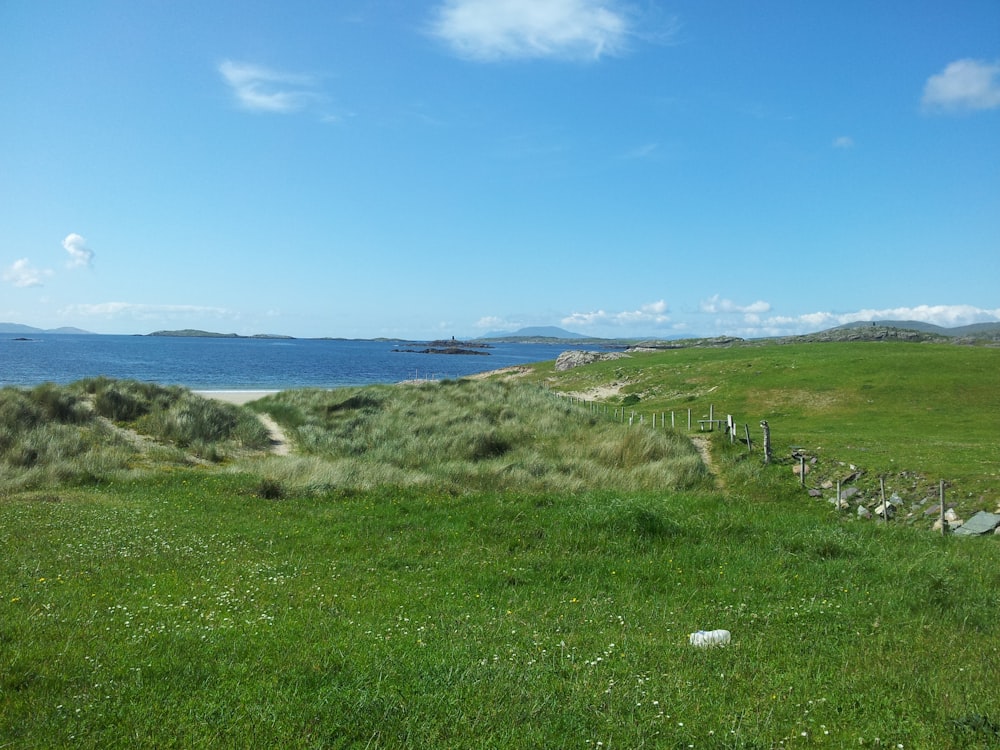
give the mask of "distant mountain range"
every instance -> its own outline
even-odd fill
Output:
[[[916,321],[882,320],[884,321],[857,321],[841,325],[828,330],[834,331],[860,328],[877,327],[903,329],[950,337],[991,337],[1000,334],[1000,322],[980,323],[948,328],[932,324]]]
[[[829,337],[857,329],[893,329],[918,332],[926,335],[953,338],[968,338],[997,340],[1000,336],[1000,322],[980,323],[949,328],[917,321],[895,320],[858,321],[845,324],[813,334],[806,334],[805,337]],[[515,331],[492,331],[477,339],[509,339],[604,340],[552,326],[523,327]],[[27,336],[38,334],[70,334],[97,335],[92,332],[73,327],[63,327],[52,329],[44,329],[16,323],[0,322],[0,335],[7,334]],[[242,336],[187,329],[176,331],[157,331],[147,335],[156,336],[186,336],[252,338],[294,338],[290,336],[267,334]],[[672,336],[662,340],[704,338],[689,336]],[[627,339],[633,341],[641,340],[641,336]]]
[[[527,327],[514,331],[501,332],[497,331],[487,333],[478,338],[488,339],[501,338],[545,338],[568,339],[575,339],[592,338],[581,334],[568,331],[558,327],[550,326],[545,327]]]
[[[58,334],[91,334],[92,332],[73,327],[63,327],[52,329],[42,329],[25,325],[12,323],[0,322],[0,334],[12,334],[27,335],[43,333]]]

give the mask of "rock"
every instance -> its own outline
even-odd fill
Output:
[[[821,488],[824,489],[828,490],[833,488],[834,486],[834,482],[830,480],[826,480],[820,484]]]
[[[960,519],[958,515],[953,508],[948,508],[945,513],[945,518],[950,524]]]
[[[857,509],[857,513],[860,518],[871,518],[871,513],[864,505],[859,505]]]
[[[854,496],[858,494],[859,490],[856,486],[849,486],[851,487],[842,488],[841,495],[842,498],[847,499],[853,498]]]
[[[808,489],[808,493],[810,497],[821,497],[823,493],[821,489]]]
[[[962,526],[961,535],[980,535],[996,533],[996,529],[1000,529],[1000,514],[992,514],[985,511],[979,511],[969,518]]]
[[[792,467],[793,474],[797,476],[799,475],[802,469],[804,469],[804,473],[806,474],[810,473],[811,469],[810,464],[805,464],[801,465],[797,464]]]
[[[569,350],[560,354],[555,363],[555,369],[558,371],[564,371],[575,367],[592,363],[598,361],[619,359],[629,356],[623,352],[604,352],[573,350]]]
[[[876,516],[891,518],[895,515],[895,507],[887,502],[878,505],[874,511]]]

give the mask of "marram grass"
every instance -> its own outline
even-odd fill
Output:
[[[686,438],[669,431],[625,430],[606,419],[596,417],[542,389],[502,383],[463,380],[357,389],[286,391],[263,399],[253,405],[282,421],[298,452],[310,458],[298,474],[285,463],[272,462],[259,470],[297,491],[313,488],[368,489],[384,485],[433,487],[443,491],[500,490],[568,492],[612,488],[622,491],[707,487],[710,479],[697,453]]]

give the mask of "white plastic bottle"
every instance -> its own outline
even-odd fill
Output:
[[[700,648],[706,648],[725,645],[730,643],[731,637],[730,631],[721,629],[708,631],[700,630],[690,634],[689,639],[690,645]]]

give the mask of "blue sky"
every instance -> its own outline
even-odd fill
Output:
[[[750,337],[815,331],[855,319],[917,319],[949,326],[1000,319],[1000,2],[854,2],[653,0],[340,0],[334,3],[95,0],[87,3],[6,0],[0,10],[0,320],[48,328],[69,325],[103,333],[144,333],[168,327],[311,336],[434,338],[548,324],[607,338],[729,334]]]

